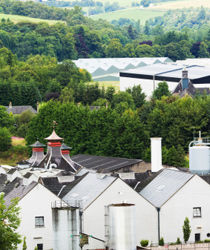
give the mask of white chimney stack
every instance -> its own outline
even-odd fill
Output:
[[[161,142],[162,138],[150,138],[151,140],[151,171],[153,172],[157,172],[162,169],[162,149]]]

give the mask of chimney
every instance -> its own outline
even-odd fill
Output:
[[[9,109],[12,109],[12,102],[9,102]]]
[[[188,72],[186,68],[185,67],[182,71],[182,81],[181,79],[182,84],[182,88],[183,90],[187,88],[188,88],[189,83]]]
[[[151,140],[151,171],[153,172],[157,172],[162,169],[162,149],[161,142],[162,138],[154,137],[156,138],[150,138]]]

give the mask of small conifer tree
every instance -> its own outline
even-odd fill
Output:
[[[26,238],[25,236],[23,242],[23,246],[22,250],[26,250],[27,248],[26,242]]]
[[[191,233],[191,229],[189,221],[190,220],[186,217],[184,221],[184,224],[182,228],[183,230],[183,234],[184,242],[186,243],[189,239]]]

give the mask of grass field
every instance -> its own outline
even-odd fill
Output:
[[[118,81],[100,81],[102,82],[97,82],[100,88],[104,87],[105,89],[109,87],[114,87],[117,93],[120,89],[120,82]],[[88,84],[96,84],[96,82],[91,82]]]
[[[17,146],[18,145],[25,146],[26,144],[25,139],[24,138],[16,137],[12,137],[12,146]]]
[[[130,7],[131,6],[133,2],[135,2],[139,3],[139,1],[137,0],[113,0],[113,3],[114,2],[118,2],[120,6],[126,7]],[[98,0],[104,4],[107,2],[112,2],[112,1],[108,0]],[[74,0],[61,0],[60,1],[64,1],[71,2]],[[58,2],[59,0],[57,0]]]
[[[144,24],[147,19],[153,18],[157,16],[163,16],[165,13],[165,11],[159,10],[144,9],[136,8],[128,8],[130,9],[125,9],[113,12],[106,13],[95,15],[90,16],[92,19],[97,20],[101,18],[102,19],[104,19],[108,21],[116,20],[122,18],[128,18],[141,21],[141,24]]]
[[[41,19],[28,17],[16,15],[2,14],[0,14],[0,20],[4,18],[5,19],[9,19],[13,22],[15,23],[22,22],[31,22],[33,23],[46,22],[51,25],[56,24],[54,23],[60,22],[64,23],[64,21],[50,20]]]
[[[177,0],[179,1],[168,2],[157,4],[159,5],[149,7],[148,9],[153,10],[163,10],[178,9],[194,7],[195,8],[200,7],[202,6],[206,8],[210,8],[210,0]]]

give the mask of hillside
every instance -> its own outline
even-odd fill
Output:
[[[16,23],[21,22],[25,22],[36,23],[45,22],[49,24],[49,25],[53,25],[59,22],[66,23],[63,21],[42,19],[37,18],[33,18],[24,16],[16,15],[4,14],[0,14],[0,20],[3,19],[7,20],[8,19],[13,22]]]
[[[159,10],[141,9],[136,7],[134,8],[129,8],[112,12],[89,16],[95,20],[100,19],[104,19],[107,21],[111,22],[112,20],[116,20],[122,18],[126,18],[136,20],[136,21],[139,20],[141,21],[141,24],[143,24],[149,19],[159,16],[163,16],[166,12],[166,11]]]
[[[155,5],[148,7],[148,9],[161,10],[168,10],[181,9],[193,7],[193,8],[197,8],[202,6],[206,8],[210,8],[210,1],[208,0],[175,0],[177,1],[165,2],[159,3]]]

